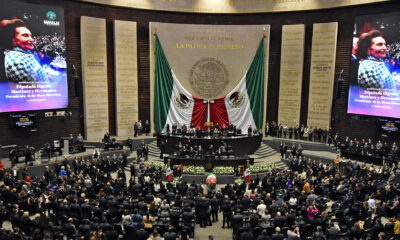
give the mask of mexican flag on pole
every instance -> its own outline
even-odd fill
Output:
[[[244,174],[246,182],[249,183],[251,179],[250,166],[248,165],[245,170]]]
[[[249,126],[253,128],[262,129],[263,124],[264,96],[264,36],[262,39],[250,66],[237,86],[226,96],[218,99],[208,100],[197,98],[188,92],[180,83],[170,66],[157,35],[155,35],[155,53],[156,51],[155,72],[154,105],[154,125],[157,133],[165,132],[167,124],[171,127],[173,123],[177,123],[179,128],[184,124],[189,127],[192,124],[196,127],[204,128],[204,122],[210,121],[221,126],[226,125],[230,122],[245,133]]]
[[[164,132],[167,124],[171,127],[173,123],[189,125],[191,124],[194,101],[192,96],[180,83],[176,77],[169,64],[157,35],[155,35],[156,44],[155,83],[154,116],[155,128],[158,133]]]
[[[237,129],[241,129],[244,134],[250,125],[253,128],[262,129],[264,120],[263,121],[264,99],[264,44],[264,37],[259,45],[256,53],[247,71],[239,83],[223,100],[226,109],[220,108],[210,109],[219,112],[217,120],[226,118],[228,122],[232,122],[232,124],[236,126]],[[226,114],[226,117],[222,117]],[[221,121],[219,124],[223,124]]]
[[[167,181],[171,181],[172,179],[172,171],[170,166],[168,165],[166,169],[166,177]]]

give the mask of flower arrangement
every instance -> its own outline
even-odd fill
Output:
[[[268,165],[254,165],[250,166],[250,173],[254,173],[267,172],[272,169],[275,168],[275,163]]]
[[[220,166],[218,167],[214,167],[212,172],[217,175],[230,175],[234,174],[234,168],[232,167],[228,167]]]
[[[241,184],[244,182],[243,178],[239,177],[237,178],[235,178],[234,182],[240,185]]]
[[[183,167],[183,174],[194,175],[202,175],[206,174],[206,169],[202,166],[201,166],[188,165]],[[250,174],[257,173],[267,172],[276,167],[274,162],[273,164],[265,165],[254,165],[250,166]],[[216,175],[233,175],[234,173],[234,167],[218,166],[217,166],[213,168],[212,172]],[[170,165],[166,164],[160,163],[154,163],[154,165],[157,169],[161,167],[162,171],[165,172],[166,168]]]
[[[167,164],[159,163],[155,163],[153,164],[157,170],[158,169],[161,167],[162,170],[165,171],[168,165]]]
[[[181,177],[174,177],[171,183],[175,186],[181,181]]]
[[[183,174],[194,175],[201,175],[205,174],[206,171],[205,170],[203,166],[196,166],[190,165],[188,166],[184,166],[183,169]]]

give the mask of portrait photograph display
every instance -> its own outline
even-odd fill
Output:
[[[10,0],[4,0],[0,11],[0,112],[9,112],[64,108],[68,107],[68,95],[67,74],[66,51],[64,21],[64,8],[57,6],[51,6],[47,5],[26,3]]]
[[[388,14],[358,16],[355,21],[353,35],[353,43],[351,59],[351,67],[348,106],[348,113],[353,114],[367,115],[396,118],[400,118],[400,12],[386,13]]]

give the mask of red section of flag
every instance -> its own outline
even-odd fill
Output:
[[[227,128],[229,124],[229,119],[225,103],[225,98],[218,98],[220,99],[216,99],[212,102],[210,102],[210,120],[215,126],[218,122],[219,126],[223,126],[224,124]]]
[[[166,177],[167,181],[171,181],[172,177],[172,171],[170,166],[169,165],[166,169]]]
[[[191,125],[194,125],[195,128],[201,127],[203,130],[206,116],[207,106],[207,105],[208,104],[203,102],[203,99],[197,98],[193,96],[194,102],[193,110],[192,114]]]
[[[251,178],[250,172],[250,168],[248,166],[245,171],[245,175],[244,173],[245,177],[245,179],[247,183],[250,182]]]

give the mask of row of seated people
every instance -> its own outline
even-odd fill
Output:
[[[221,146],[217,147],[215,147],[211,144],[208,149],[204,149],[203,150],[202,145],[192,145],[188,143],[184,145],[180,142],[176,145],[176,150],[174,154],[175,156],[186,157],[190,157],[195,158],[193,157],[201,158],[206,155],[220,157],[218,158],[225,156],[234,156],[235,154],[233,149],[231,145],[229,145],[224,142],[221,143]]]
[[[395,141],[391,144],[378,140],[377,142],[373,142],[370,138],[367,142],[365,139],[358,140],[357,138],[351,139],[347,136],[345,137],[347,138],[338,140],[337,146],[341,152],[345,152],[364,156],[383,157],[393,160],[400,157],[400,150],[399,146]]]
[[[210,137],[217,138],[222,137],[242,135],[242,131],[236,128],[236,126],[231,123],[228,124],[228,126],[225,125],[219,126],[218,122],[215,126],[211,123],[211,125],[203,128],[192,125],[188,127],[184,124],[179,128],[177,123],[174,123],[171,128],[168,123],[165,128],[165,133],[168,135],[172,134],[173,135],[180,135],[190,137],[198,137],[196,138]],[[256,128],[249,126],[248,129],[248,136],[257,136],[261,134]]]

